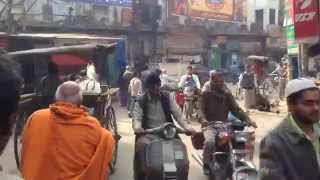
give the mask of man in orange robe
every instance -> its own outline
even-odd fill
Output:
[[[108,165],[112,158],[114,144],[114,140],[112,134],[101,126],[97,119],[88,115],[87,110],[81,105],[82,101],[82,94],[79,85],[74,82],[69,81],[64,83],[58,87],[56,94],[56,103],[52,104],[49,108],[37,111],[30,116],[22,135],[21,170],[24,180],[106,180],[108,173]]]

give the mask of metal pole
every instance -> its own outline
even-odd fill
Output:
[[[152,27],[153,37],[154,35],[153,39],[154,37],[153,44],[153,57],[155,57],[157,53],[157,40],[158,26],[159,26],[157,20],[154,19],[155,22],[153,22]]]
[[[8,17],[7,22],[8,22],[7,27],[7,31],[8,33],[12,33],[13,31],[13,21],[12,8],[13,0],[8,0],[7,3],[7,19]]]
[[[139,46],[138,41],[138,26],[139,20],[138,9],[138,5],[140,2],[140,0],[133,0],[132,3],[132,10],[133,18],[131,26],[132,30],[131,35],[131,39],[132,57],[132,62],[134,65],[134,61],[138,60],[137,59]]]

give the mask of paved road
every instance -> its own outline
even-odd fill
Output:
[[[126,110],[115,105],[116,109],[117,118],[118,118],[119,131],[122,137],[119,146],[119,156],[117,170],[115,174],[111,176],[111,180],[133,180],[133,173],[132,169],[133,159],[134,137],[133,132],[131,126],[131,120],[127,116]],[[251,118],[255,120],[259,127],[256,132],[256,146],[257,147],[262,137],[271,129],[280,122],[280,120],[283,114],[278,115],[271,113],[266,113],[254,111],[250,113]],[[12,141],[10,141],[4,153],[0,158],[0,165],[2,165],[4,170],[12,174],[18,174],[18,171],[15,165],[14,158]],[[190,168],[189,179],[205,180],[207,178],[202,175],[202,170],[198,163],[191,157],[192,149],[193,149],[189,138],[182,135],[182,138],[187,147],[189,151]],[[256,147],[256,154],[255,162],[258,163],[257,153],[259,151]]]

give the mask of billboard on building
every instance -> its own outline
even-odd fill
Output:
[[[247,4],[247,0],[173,0],[169,2],[169,7],[171,15],[182,16],[188,16],[198,18],[212,19],[230,21],[243,21],[246,16],[247,7],[246,9]]]
[[[293,10],[294,14],[293,18],[294,22],[294,26],[295,38],[296,42],[301,43],[314,43],[318,42],[319,38],[320,29],[319,24],[319,0],[295,0],[293,4]]]

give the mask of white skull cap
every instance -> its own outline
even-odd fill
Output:
[[[285,96],[286,98],[295,93],[302,91],[306,89],[313,88],[317,88],[316,84],[312,80],[305,78],[300,78],[298,79],[294,79],[289,81],[286,86],[285,92]]]

